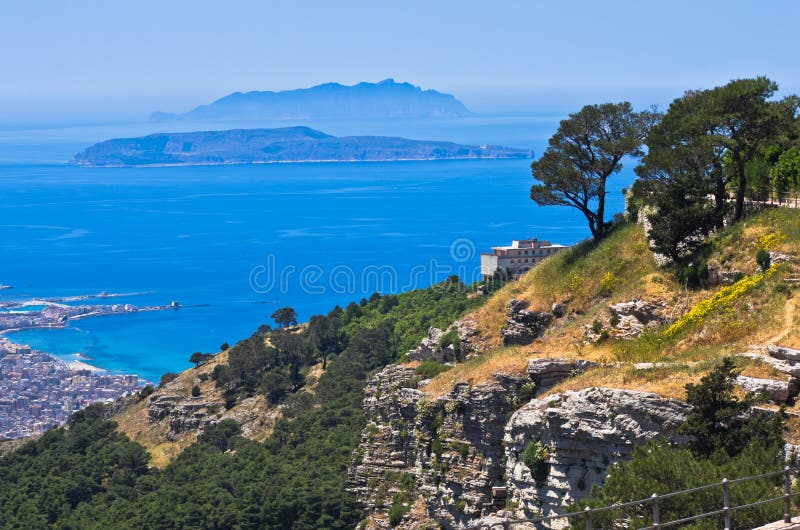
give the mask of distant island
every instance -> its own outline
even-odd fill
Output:
[[[439,141],[424,141],[393,137],[371,136],[357,136],[337,137],[306,127],[289,127],[270,129],[242,129],[180,133],[159,133],[137,138],[112,139],[92,145],[75,156],[73,163],[83,166],[117,167],[124,166],[246,164],[292,162],[333,162],[461,159],[527,159],[533,156],[532,151],[498,146],[471,146]]]
[[[156,112],[151,115],[151,121],[212,121],[235,120],[342,118],[355,119],[426,118],[460,117],[472,114],[455,96],[432,90],[425,90],[409,83],[399,83],[390,78],[377,83],[364,82],[350,86],[334,83],[327,83],[308,88],[274,92],[266,91],[236,92],[182,114]]]

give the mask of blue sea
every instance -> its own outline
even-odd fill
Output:
[[[165,372],[185,369],[193,351],[216,352],[223,342],[233,343],[250,335],[277,307],[294,306],[302,320],[377,292],[394,292],[425,286],[456,273],[466,280],[477,278],[480,252],[530,235],[568,245],[589,237],[584,218],[575,210],[562,207],[539,208],[529,199],[530,161],[518,160],[274,164],[270,165],[131,168],[80,168],[65,163],[78,150],[101,139],[152,132],[153,124],[0,131],[0,281],[15,288],[0,292],[0,300],[68,296],[98,293],[138,293],[99,302],[162,305],[178,300],[181,309],[85,319],[70,323],[66,329],[24,331],[11,334],[9,338],[72,360],[79,353],[96,366],[157,380]],[[311,124],[334,134],[394,134],[423,139],[444,139],[473,144],[493,143],[542,151],[558,122],[558,116],[454,120],[442,124],[412,123],[385,125],[373,131],[363,124]],[[630,164],[610,184],[607,212],[623,210],[622,189],[634,180]]]

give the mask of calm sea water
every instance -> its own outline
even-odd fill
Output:
[[[15,289],[0,292],[0,299],[97,293],[143,293],[113,300],[139,305],[181,303],[180,310],[94,318],[75,322],[62,330],[35,330],[11,334],[12,339],[70,359],[77,352],[93,359],[92,364],[116,371],[134,373],[156,380],[164,372],[185,369],[193,351],[216,351],[222,342],[232,343],[251,334],[277,307],[295,306],[302,320],[378,290],[386,292],[424,286],[455,273],[469,280],[476,274],[481,250],[531,235],[569,245],[589,236],[582,215],[569,208],[539,208],[527,197],[531,182],[529,161],[456,161],[149,168],[79,168],[62,163],[80,147],[106,137],[124,135],[107,128],[48,131],[2,131],[0,139],[0,279]],[[452,123],[415,134],[411,130],[384,131],[422,138],[445,137],[462,142],[496,143],[541,149],[558,124],[554,118],[510,121],[505,128],[496,120],[468,122],[461,128]],[[613,183],[607,211],[620,211],[624,205],[620,189],[633,180],[628,168]],[[352,133],[343,126],[341,130],[325,129],[338,134]]]

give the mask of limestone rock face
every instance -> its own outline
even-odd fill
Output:
[[[551,387],[564,379],[578,374],[592,367],[597,366],[595,362],[583,360],[572,360],[553,358],[541,358],[528,360],[527,372],[539,390]]]
[[[433,357],[437,362],[451,361],[455,359],[455,350],[453,346],[449,345],[444,348],[440,348],[440,341],[445,332],[439,328],[429,327],[428,337],[423,339],[418,347],[409,351],[407,354],[410,360],[423,361]]]
[[[508,419],[521,406],[519,391],[523,385],[532,381],[541,390],[593,366],[589,361],[552,359],[531,359],[527,375],[514,376],[499,374],[485,384],[458,383],[447,395],[435,398],[426,394],[424,382],[417,382],[414,368],[400,365],[387,366],[369,381],[365,389],[364,409],[367,423],[349,469],[348,487],[365,510],[369,528],[388,528],[388,511],[395,493],[402,492],[416,503],[396,529],[422,528],[426,521],[433,521],[450,530],[504,514],[501,504],[492,503],[492,487],[505,485],[507,451],[504,446]],[[574,407],[595,407],[593,402],[585,400]],[[571,436],[574,432],[566,431],[563,436]],[[559,443],[570,444],[565,438]]]
[[[645,328],[658,326],[666,320],[662,315],[663,305],[645,300],[636,299],[626,302],[622,302],[609,306],[610,313],[619,319],[614,335],[619,338],[627,339],[639,336]]]
[[[795,361],[800,361],[800,350],[798,349],[790,348],[782,346],[775,346],[771,345],[767,347],[767,349],[770,355],[775,358],[783,360],[797,362]]]
[[[518,389],[528,379],[521,376],[498,376],[490,383],[470,387],[467,383],[458,384],[448,395],[433,399],[417,388],[409,388],[413,383],[414,369],[392,365],[377,374],[366,386],[364,405],[367,422],[349,472],[348,488],[364,508],[373,528],[388,528],[387,515],[394,493],[405,490],[414,498],[423,498],[427,517],[439,522],[445,528],[455,528],[479,517],[491,500],[491,488],[504,472],[502,441],[506,419],[514,409]],[[399,528],[414,528],[420,522],[408,519],[414,517],[413,511]]]
[[[147,406],[148,418],[151,423],[156,423],[166,419],[169,426],[168,438],[190,431],[204,429],[220,420],[207,414],[209,408],[223,409],[223,402],[211,403],[202,398],[184,398],[180,396],[167,394],[152,398]]]
[[[740,375],[736,377],[735,384],[747,392],[751,392],[755,394],[759,394],[776,403],[786,403],[792,394],[794,389],[790,382],[750,377]]]
[[[565,506],[574,500],[589,496],[592,486],[603,483],[608,469],[611,463],[629,459],[635,446],[657,436],[666,436],[678,442],[687,441],[676,433],[676,429],[684,420],[688,407],[685,403],[649,393],[618,389],[591,388],[575,392],[571,391],[533,400],[512,415],[505,429],[506,473],[509,497],[518,508],[511,518],[543,516],[562,514]],[[545,480],[537,484],[530,470],[522,461],[522,454],[527,444],[537,441],[549,448],[548,474]],[[561,527],[556,523],[552,527]]]
[[[778,372],[784,374],[782,378],[776,379],[765,379],[742,376],[737,377],[736,384],[746,391],[759,394],[778,404],[782,404],[793,401],[800,392],[800,350],[779,346],[770,346],[766,348],[766,354],[758,352],[746,352],[739,355],[756,360],[768,365]],[[763,348],[755,348],[763,351]]]
[[[552,322],[554,318],[553,313],[527,310],[529,303],[518,299],[511,299],[507,305],[507,317],[501,330],[501,334],[505,345],[525,345],[529,344],[542,335],[545,330]]]

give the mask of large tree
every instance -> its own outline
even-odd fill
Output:
[[[674,100],[658,125],[652,128],[646,139],[647,153],[635,170],[642,179],[651,183],[650,188],[663,193],[674,193],[663,188],[674,183],[685,190],[689,187],[694,190],[707,189],[705,193],[691,197],[707,203],[707,195],[714,195],[714,228],[721,228],[728,210],[727,189],[732,174],[725,170],[725,147],[712,137],[717,122],[709,115],[708,91],[687,91],[683,97]],[[695,178],[696,183],[686,182]]]
[[[657,122],[659,114],[651,111],[634,112],[629,102],[595,105],[588,105],[561,122],[556,133],[549,141],[549,146],[541,158],[531,165],[533,177],[540,183],[532,186],[530,196],[538,205],[564,205],[576,208],[586,217],[593,237],[598,241],[608,232],[605,220],[605,200],[607,179],[621,170],[624,156],[642,156],[641,146],[651,126]]]
[[[796,106],[796,102],[794,98],[777,101],[770,100],[779,88],[775,82],[765,77],[760,77],[753,79],[736,79],[723,86],[706,91],[702,95],[703,107],[701,111],[713,127],[711,131],[711,141],[725,149],[730,161],[728,165],[732,180],[737,183],[734,207],[734,220],[739,220],[744,212],[744,202],[747,185],[746,165],[757,155],[763,144],[773,139],[785,127],[792,121]]]
[[[271,317],[276,323],[281,328],[286,327],[297,324],[297,313],[293,308],[289,307],[285,307],[279,309],[272,313]]]

